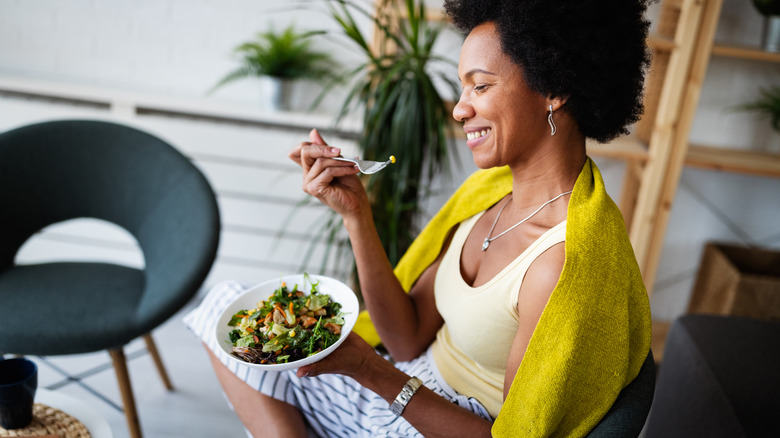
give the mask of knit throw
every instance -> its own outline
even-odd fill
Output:
[[[538,322],[503,406],[492,427],[493,437],[584,436],[595,426],[611,407],[621,390],[636,377],[650,349],[651,321],[649,301],[620,211],[607,194],[598,167],[588,158],[575,184],[568,206],[564,266],[559,280]],[[463,220],[493,205],[512,190],[512,175],[507,167],[477,171],[468,178],[426,226],[399,262],[394,272],[404,289],[408,292],[418,277],[437,257],[450,230]],[[354,330],[372,345],[379,345],[381,341],[366,312],[361,312]]]

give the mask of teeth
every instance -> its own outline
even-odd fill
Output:
[[[491,132],[491,129],[487,129],[485,130],[469,132],[466,135],[468,140],[471,140],[479,138],[484,136]]]

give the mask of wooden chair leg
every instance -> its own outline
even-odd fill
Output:
[[[126,360],[122,347],[109,350],[113,363],[116,374],[119,387],[123,402],[123,406],[130,435],[131,438],[142,438],[141,430],[132,389],[130,382]]]
[[[170,391],[174,389],[169,378],[153,339],[151,333],[147,333],[143,338],[146,344],[147,350],[151,356],[153,360],[162,381],[166,389]]]

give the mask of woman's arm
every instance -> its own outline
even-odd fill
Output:
[[[384,345],[395,360],[410,360],[423,352],[432,341],[443,321],[435,307],[433,295],[433,281],[438,264],[438,260],[425,271],[407,295],[395,276],[379,239],[372,216],[369,200],[361,181],[357,176],[358,171],[350,164],[330,159],[340,154],[340,150],[327,146],[315,129],[310,133],[310,141],[299,144],[290,153],[290,158],[303,168],[303,191],[315,197],[341,215],[352,244],[360,283],[365,303]]]
[[[381,396],[390,406],[405,384],[411,377],[396,368],[380,356],[364,341],[353,332],[339,348],[321,361],[299,368],[298,375],[302,377],[330,373],[336,373],[350,376],[363,386]],[[465,409],[441,397],[423,386],[416,393],[411,399],[401,415],[426,437],[489,437],[492,423]]]
[[[435,306],[434,287],[435,276],[444,253],[444,249],[434,262],[425,269],[407,295],[403,290],[389,263],[372,222],[354,224],[345,220],[345,225],[352,239],[353,249],[357,263],[358,274],[365,303],[384,346],[396,361],[406,361],[416,358],[426,350],[444,321]]]
[[[529,267],[523,280],[518,297],[517,307],[519,319],[519,325],[508,358],[504,384],[504,400],[506,398],[523,358],[534,331],[544,309],[560,277],[563,267],[565,256],[565,243],[560,243],[551,247],[540,255],[536,259]]]

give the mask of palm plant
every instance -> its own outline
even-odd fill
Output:
[[[450,169],[449,143],[454,139],[449,105],[435,84],[449,88],[455,97],[459,89],[456,79],[454,62],[433,53],[433,47],[444,26],[426,20],[424,4],[419,0],[404,0],[401,14],[395,14],[394,0],[386,0],[377,4],[375,13],[353,0],[326,0],[331,17],[339,24],[339,29],[362,55],[365,62],[335,78],[334,82],[350,84],[337,118],[337,123],[347,115],[356,112],[362,115],[363,123],[357,142],[363,157],[372,160],[385,160],[391,155],[397,156],[397,163],[385,171],[366,177],[366,183],[378,232],[391,263],[395,265],[419,231],[421,204],[430,193],[430,184],[433,177]],[[348,253],[343,249],[348,245],[341,229],[341,221],[332,219],[324,222],[320,234],[329,247],[341,248],[340,256]],[[371,19],[376,29],[373,46],[361,32],[355,16]]]

